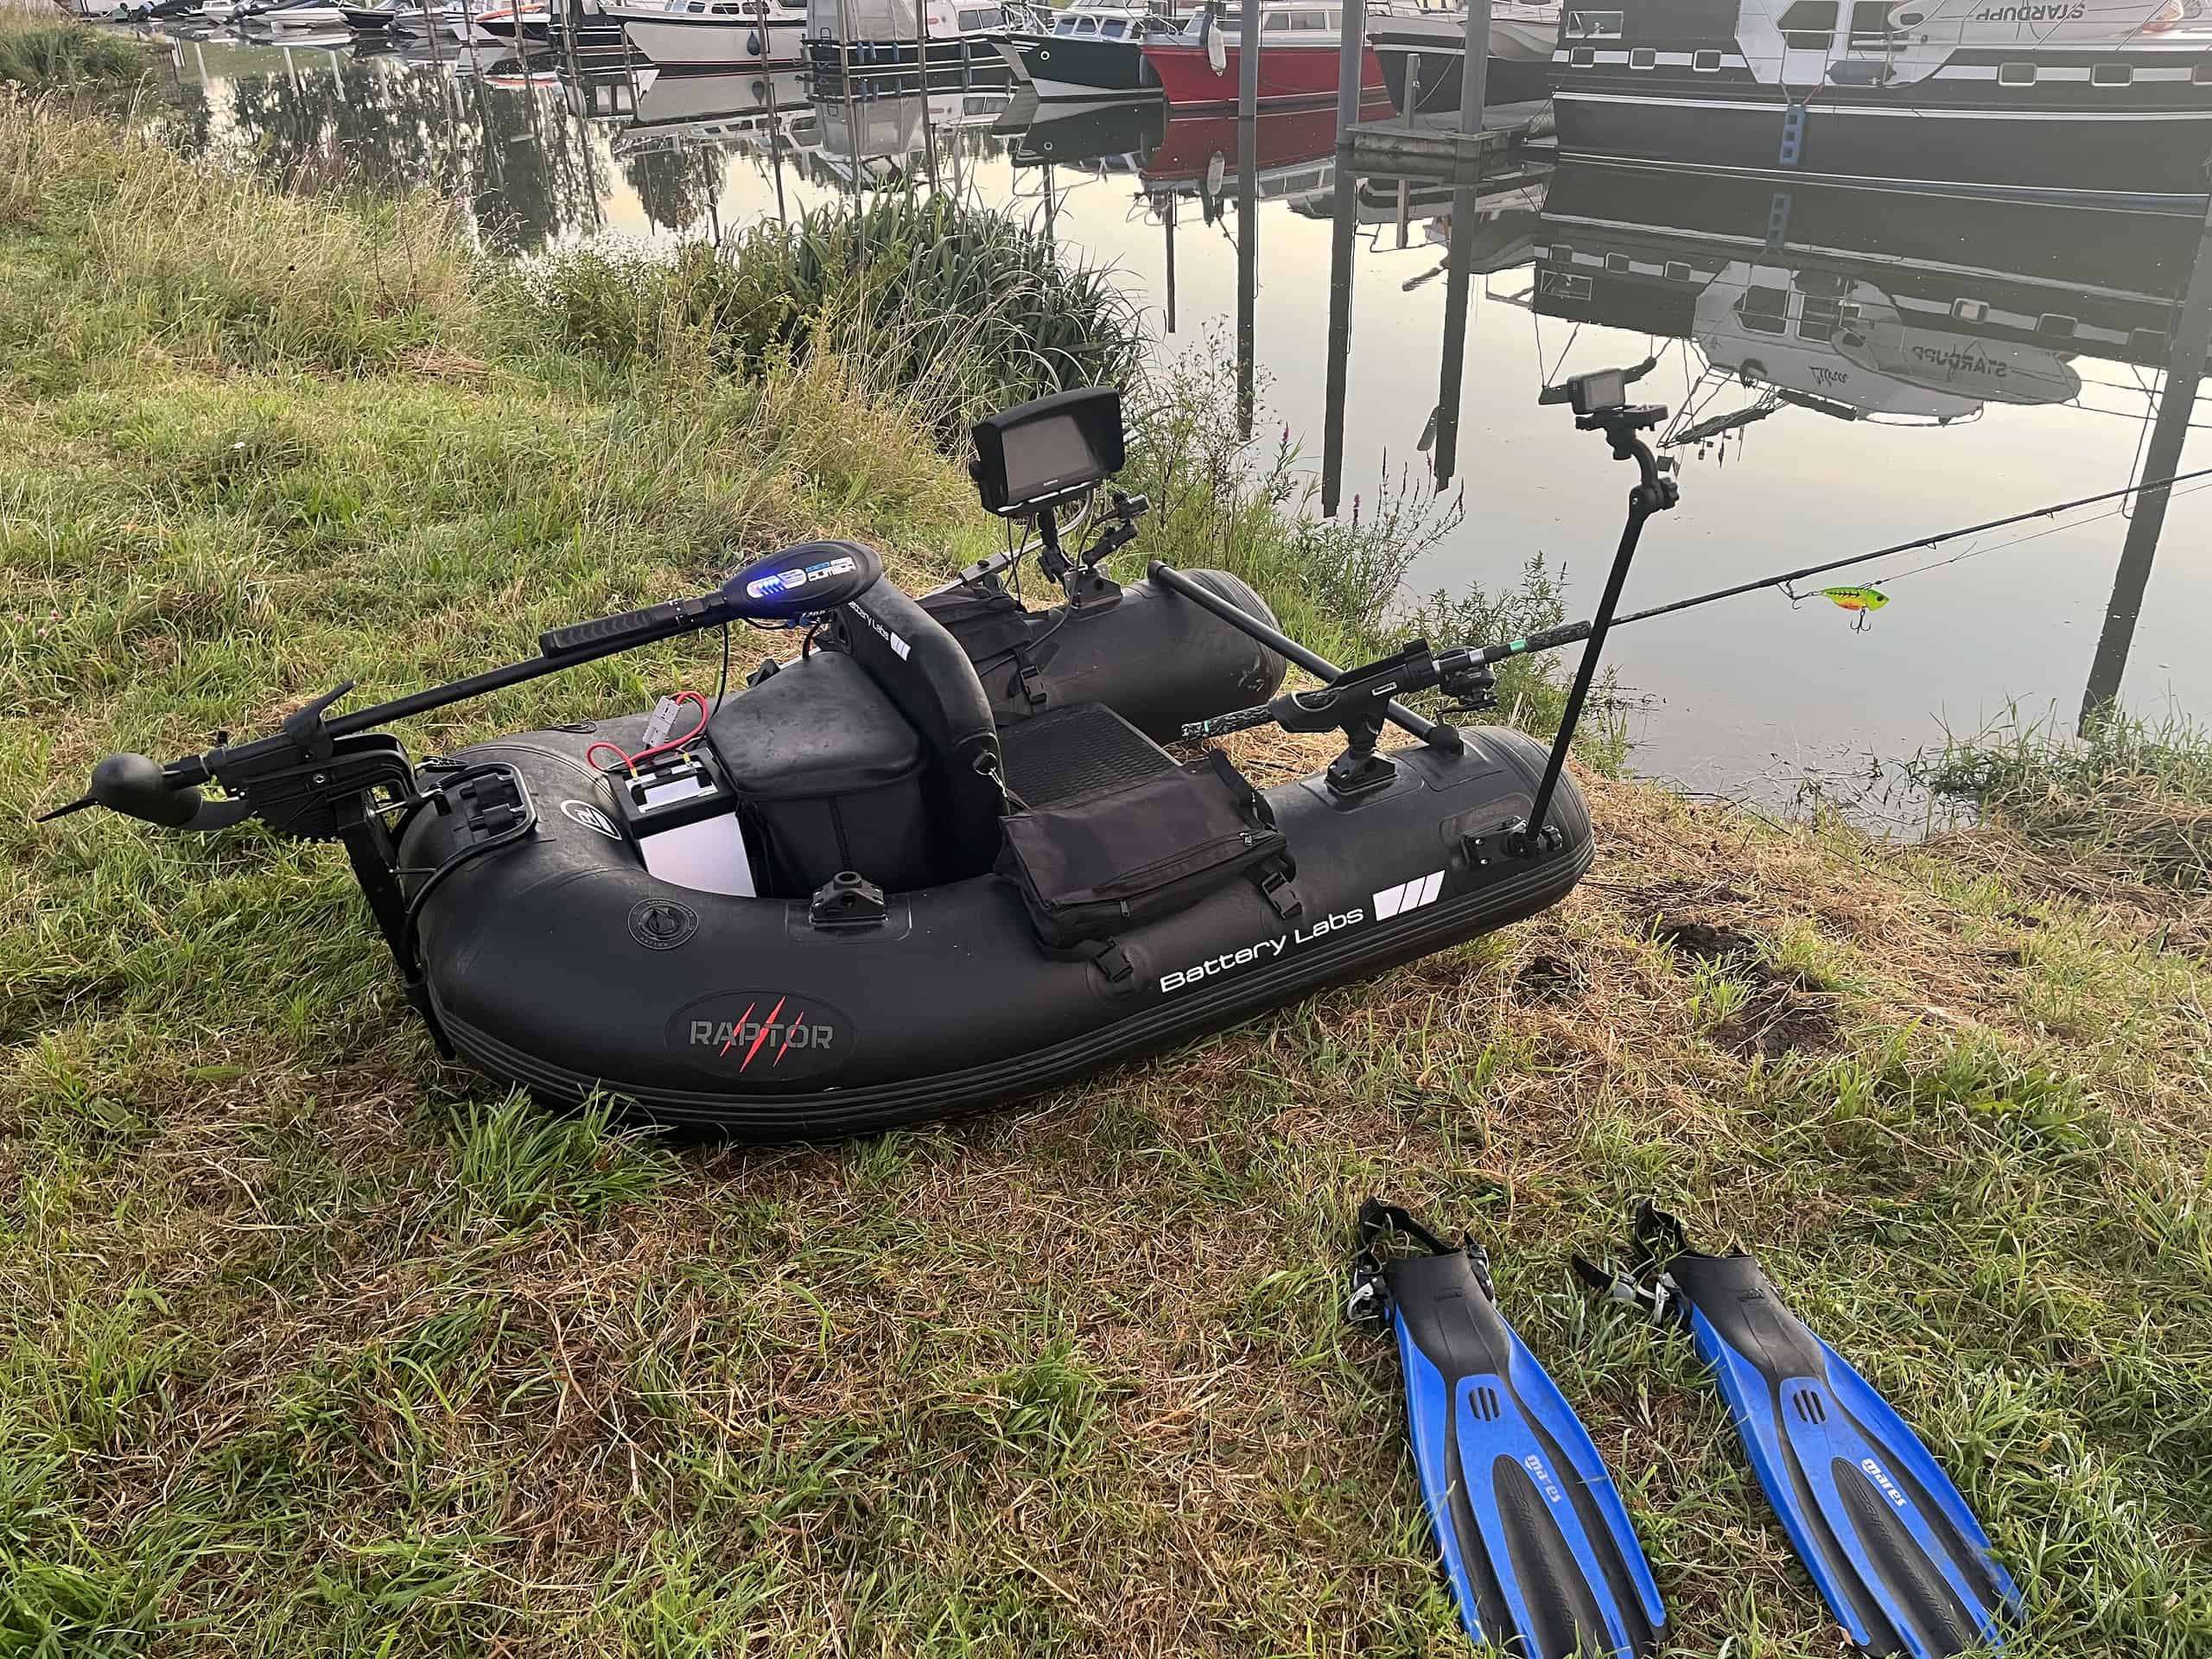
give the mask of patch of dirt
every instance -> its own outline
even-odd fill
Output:
[[[1732,976],[1749,982],[1752,989],[1743,1006],[1718,1022],[1709,1035],[1717,1046],[1740,1057],[1774,1059],[1793,1052],[1834,1050],[1842,1036],[1833,1010],[1834,997],[1808,990],[1798,973],[1779,969],[1768,959],[1763,940],[1742,928],[1692,918],[1672,918],[1656,914],[1645,924],[1684,961],[1725,964]]]
[[[1671,946],[1681,957],[1707,962],[1743,962],[1773,977],[1773,970],[1765,963],[1764,944],[1754,936],[1738,928],[1692,919],[1672,919],[1662,914],[1653,914],[1647,924],[1657,938]]]
[[[1525,1004],[1555,1003],[1576,999],[1589,988],[1590,975],[1578,961],[1552,952],[1540,951],[1532,956],[1515,975],[1513,994],[1516,1000]]]
[[[1662,876],[1631,886],[1596,880],[1586,885],[1608,888],[1634,898],[1655,912],[1671,912],[1692,906],[1734,905],[1750,902],[1751,895],[1732,884],[1716,879],[1675,876]]]
[[[1755,1054],[1770,1060],[1795,1052],[1834,1050],[1841,1034],[1827,999],[1801,991],[1777,978],[1764,983],[1740,1008],[1719,1022],[1710,1035],[1716,1045],[1746,1058]]]

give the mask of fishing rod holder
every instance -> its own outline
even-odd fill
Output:
[[[1626,519],[1600,602],[1587,628],[1587,644],[1571,688],[1553,747],[1525,820],[1508,828],[1507,849],[1516,857],[1537,857],[1562,848],[1565,838],[1548,816],[1643,527],[1650,515],[1672,509],[1679,501],[1679,485],[1669,462],[1662,461],[1638,434],[1660,425],[1669,412],[1664,405],[1626,403],[1627,371],[1611,370],[1578,377],[1566,385],[1579,429],[1603,432],[1615,460],[1635,461],[1639,479],[1629,492]]]
[[[1154,559],[1147,572],[1156,585],[1171,590],[1325,682],[1325,691],[1344,678],[1347,672],[1274,627],[1262,622],[1174,568]],[[1411,691],[1425,687],[1402,679],[1379,698],[1383,720],[1430,747],[1454,756],[1464,752],[1465,741],[1454,726],[1426,718],[1388,695],[1391,689]],[[1274,704],[1265,704],[1183,728],[1184,737],[1210,737],[1274,720]],[[1475,677],[1444,682],[1431,678],[1425,685],[1445,684],[1447,691],[1458,685],[1472,696],[1481,690],[1480,672],[1493,658],[1470,652],[1464,664],[1457,661],[1457,652],[1446,652],[1444,658],[1453,659],[1454,673],[1472,673]],[[1340,723],[1332,719],[1314,730]]]
[[[1184,725],[1181,736],[1203,740],[1271,723],[1287,732],[1312,734],[1336,728],[1344,734],[1346,747],[1325,769],[1325,783],[1334,798],[1348,798],[1387,787],[1397,776],[1394,761],[1376,751],[1385,724],[1407,725],[1397,715],[1396,696],[1440,688],[1457,708],[1471,710],[1487,706],[1496,679],[1484,651],[1465,645],[1437,652],[1417,639],[1383,658],[1337,673],[1319,688],[1281,695],[1270,702]],[[1465,746],[1456,727],[1426,721],[1425,743],[1458,753]]]
[[[1332,794],[1343,799],[1388,786],[1397,775],[1394,762],[1376,751],[1395,694],[1440,687],[1461,702],[1480,697],[1495,677],[1465,649],[1434,653],[1425,640],[1415,639],[1391,655],[1340,674],[1327,686],[1280,696],[1266,708],[1272,720],[1285,731],[1311,734],[1336,728],[1344,734],[1346,747],[1325,769],[1325,783]]]

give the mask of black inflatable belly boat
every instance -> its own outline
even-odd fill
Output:
[[[817,651],[724,707],[705,734],[735,788],[762,897],[694,892],[655,878],[620,826],[623,783],[585,761],[593,742],[636,743],[640,718],[504,739],[452,756],[453,766],[508,767],[537,804],[537,833],[455,874],[419,912],[419,948],[428,1007],[453,1047],[492,1074],[570,1101],[603,1089],[655,1117],[769,1141],[875,1128],[1020,1097],[1498,927],[1560,899],[1590,862],[1589,821],[1571,786],[1557,796],[1558,845],[1537,860],[1507,856],[1503,831],[1525,817],[1546,753],[1522,735],[1496,728],[1466,731],[1457,753],[1426,746],[1392,756],[1389,780],[1346,798],[1317,776],[1255,794],[1207,762],[1185,767],[1104,703],[1074,703],[999,731],[964,656],[916,604],[881,586],[847,608],[837,648]],[[460,815],[417,814],[398,850],[404,868],[440,868],[466,844]],[[1055,928],[1049,883],[1101,915]],[[1164,914],[1141,920],[1147,895],[1177,885]]]
[[[1278,631],[1260,600],[1231,576],[1151,565],[1147,581],[1121,587],[1102,573],[1145,504],[1119,494],[1077,558],[1061,552],[1056,510],[1121,464],[1118,400],[1096,390],[1040,401],[978,427],[978,482],[994,510],[1034,516],[1063,606],[1030,612],[999,580],[1028,550],[1013,549],[918,601],[884,580],[879,556],[849,542],[787,548],[704,594],[550,632],[536,658],[349,714],[332,713],[346,686],[292,714],[277,734],[168,763],[119,753],[99,763],[88,794],[49,817],[99,804],[167,827],[213,830],[253,817],[280,834],[342,843],[415,1006],[442,1048],[554,1103],[603,1096],[644,1118],[768,1142],[860,1133],[1025,1096],[1497,928],[1557,901],[1592,861],[1591,823],[1555,742],[1549,753],[1510,730],[1442,724],[1402,701],[1427,690],[1479,708],[1503,658],[1587,638],[1592,642],[1567,702],[1572,730],[1643,515],[1672,502],[1634,428],[1656,412],[1615,403],[1592,418],[1643,472],[1599,620],[1486,647],[1409,645],[1375,663],[1340,671]],[[416,766],[385,724],[661,639],[735,623],[806,629],[800,648],[725,696],[684,693],[652,712],[505,737]],[[1343,734],[1344,751],[1321,772],[1260,791],[1216,748],[1179,760],[1159,741],[1263,726]],[[1315,689],[1277,696],[1287,658],[1317,677]],[[1386,754],[1378,740],[1392,726],[1415,741]]]

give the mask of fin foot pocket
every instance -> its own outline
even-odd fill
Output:
[[[1681,1223],[1646,1204],[1638,1207],[1632,1227],[1633,1265],[1618,1273],[1577,1261],[1577,1274],[1595,1288],[1686,1328],[1728,1405],[1759,1482],[1829,1609],[1862,1652],[1885,1659],[1957,1659],[1961,1654],[2003,1651],[2005,1634],[2022,1619],[2022,1597],[1957,1488],[1912,1429],[1841,1356],[1789,1310],[1749,1255],[1712,1255],[1688,1249]]]
[[[1449,1247],[1401,1211],[1370,1203],[1363,1211],[1350,1312],[1364,1322],[1389,1318],[1405,1373],[1409,1428],[1425,1501],[1444,1567],[1469,1637],[1522,1659],[1633,1659],[1656,1650],[1665,1627],[1664,1608],[1625,1510],[1592,1441],[1552,1380],[1495,1307],[1486,1257],[1471,1239]],[[1420,1253],[1385,1257],[1382,1244],[1395,1233],[1420,1246]]]

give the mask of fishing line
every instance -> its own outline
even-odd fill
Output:
[[[1974,549],[1894,574],[1875,577],[1875,582],[1892,583],[1898,580],[2041,539],[2050,536],[2079,529],[2111,518],[2127,517],[2125,502],[2083,519],[2050,526],[1983,548]],[[2212,488],[2212,483],[2200,483],[2189,489],[2171,491],[2170,499],[2180,499]]]
[[[1682,599],[1613,619],[1612,626],[1645,620],[1731,598],[1779,587],[1919,549],[1937,547],[1953,541],[2086,506],[2129,498],[2152,489],[2171,490],[2171,486],[2212,476],[2212,466],[2162,479],[2132,485],[2019,512],[1972,525],[1902,542],[1866,552],[1821,563]]]

